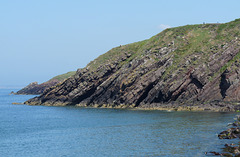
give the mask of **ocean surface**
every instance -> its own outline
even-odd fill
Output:
[[[219,140],[216,134],[226,129],[226,124],[233,121],[236,113],[193,112],[179,112],[130,110],[122,109],[102,109],[71,107],[50,107],[40,106],[12,105],[11,102],[22,102],[35,96],[17,95],[8,95],[14,89],[0,89],[0,157],[64,157],[111,156],[171,156],[182,157],[205,156],[203,152],[214,151],[220,151],[225,143],[231,143],[231,140]]]

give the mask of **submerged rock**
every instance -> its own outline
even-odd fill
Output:
[[[230,128],[227,130],[222,132],[217,136],[221,139],[230,139],[239,138],[240,136],[240,130],[237,126],[237,128]]]
[[[240,115],[237,115],[234,123],[232,123],[228,124],[232,126],[232,127],[224,131],[223,131],[219,134],[218,135],[219,139],[229,139],[240,138]],[[205,153],[206,154],[218,155],[222,156],[231,157],[240,157],[240,142],[236,143],[238,144],[230,143],[232,144],[225,144],[222,153],[217,152],[213,152]]]

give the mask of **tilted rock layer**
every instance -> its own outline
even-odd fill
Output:
[[[37,82],[33,82],[31,83],[27,86],[23,88],[15,93],[12,94],[23,95],[38,95],[42,94],[45,90],[46,89],[56,85],[61,82],[70,77],[74,75],[76,73],[73,71],[71,72],[70,72],[60,75],[56,76],[49,80],[43,83],[39,84]]]
[[[41,95],[25,102],[26,104],[35,105],[70,105],[104,107],[147,107],[153,104],[170,104],[175,103],[179,105],[183,104],[201,104],[209,102],[233,102],[237,105],[240,100],[240,19],[224,24],[214,24],[190,25],[174,28],[167,29],[150,39],[114,48],[91,62],[83,69],[79,69],[74,76],[55,86],[48,89]]]
[[[43,93],[45,89],[55,85],[60,82],[57,80],[52,80],[41,84],[38,84],[38,82],[33,82],[31,83],[27,86],[23,88],[15,93],[13,94],[22,95],[38,95]]]

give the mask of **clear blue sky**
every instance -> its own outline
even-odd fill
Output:
[[[114,47],[121,45],[143,40],[147,39],[161,32],[164,28],[169,26],[174,27],[189,24],[196,24],[206,22],[212,23],[219,22],[228,22],[240,17],[240,13],[239,8],[240,4],[240,0],[203,0],[199,1],[189,0],[121,0],[117,1],[109,0],[40,0],[36,1],[30,0],[1,0],[0,6],[0,88],[7,87],[22,87],[32,82],[37,81],[41,83],[59,74],[65,73],[69,71],[74,71],[87,65],[90,61]]]

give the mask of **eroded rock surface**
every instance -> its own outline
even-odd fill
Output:
[[[54,86],[57,85],[57,84],[62,82],[66,79],[74,75],[75,73],[75,71],[73,71],[60,75],[56,76],[49,80],[43,83],[39,84],[37,83],[39,82],[33,82],[29,84],[29,85],[23,88],[15,93],[11,93],[11,94],[24,95],[39,95],[43,93],[46,89]]]
[[[24,95],[39,95],[43,93],[45,89],[46,89],[50,87],[54,86],[61,81],[56,80],[52,80],[41,84],[39,84],[36,82],[31,83],[27,86],[13,94]]]
[[[29,100],[25,103],[31,105],[72,105],[102,107],[115,107],[119,108],[128,107],[135,107],[150,108],[151,106],[159,108],[169,105],[175,107],[187,105],[186,108],[190,107],[197,108],[202,105],[207,104],[211,111],[211,106],[218,106],[220,111],[233,111],[239,109],[240,93],[240,21],[239,19],[232,22],[224,24],[214,24],[186,26],[168,29],[153,37],[148,40],[143,41],[118,47],[111,50],[90,63],[83,69],[78,70],[74,76],[57,85],[48,89],[40,96]]]

